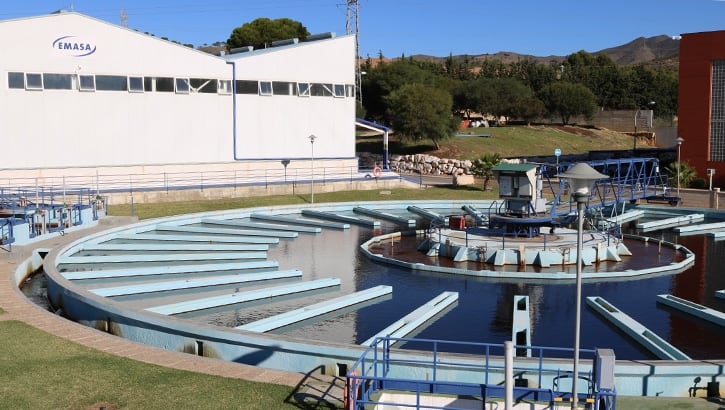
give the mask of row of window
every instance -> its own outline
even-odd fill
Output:
[[[712,65],[711,100],[710,147],[710,161],[716,161],[720,162],[725,161],[725,60],[715,60]]]
[[[39,90],[77,90],[86,92],[103,91],[123,91],[136,93],[151,92],[173,92],[178,94],[203,93],[229,95],[233,92],[231,80],[200,78],[158,77],[69,74],[8,72],[8,86],[12,89]],[[344,97],[354,97],[354,86],[349,84],[317,83],[245,80],[236,80],[236,94],[277,95],[287,95],[305,97],[313,96]]]

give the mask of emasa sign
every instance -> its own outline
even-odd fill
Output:
[[[96,52],[97,46],[89,41],[83,39],[77,36],[69,35],[57,38],[52,43],[53,49],[75,57],[82,57],[90,55]]]

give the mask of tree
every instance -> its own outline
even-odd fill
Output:
[[[432,139],[436,149],[440,149],[440,141],[448,138],[456,131],[459,120],[452,115],[452,97],[448,92],[434,87],[420,84],[406,84],[390,94],[386,99],[392,126],[396,135],[403,141],[419,141],[425,139]]]
[[[567,82],[556,82],[543,88],[539,97],[544,104],[548,113],[553,116],[560,116],[563,125],[567,125],[572,117],[581,115],[588,119],[591,118],[596,110],[596,98],[592,92],[584,85]]]
[[[484,191],[488,190],[488,186],[491,179],[494,175],[493,168],[501,162],[500,154],[496,153],[487,153],[472,162],[471,173],[475,176],[484,179],[483,186]]]
[[[234,29],[226,43],[228,49],[246,46],[252,46],[256,49],[265,48],[269,46],[275,41],[296,38],[303,40],[307,38],[310,34],[304,26],[299,22],[287,18],[283,18],[272,20],[268,18],[259,18],[249,23],[246,23],[240,27]]]
[[[679,176],[679,185],[681,187],[688,187],[693,180],[697,177],[697,171],[685,162],[680,163],[675,161],[669,164],[665,169],[665,171],[668,176],[668,185],[673,188],[678,186],[677,180]]]
[[[431,72],[421,68],[407,60],[398,60],[391,63],[379,63],[374,69],[366,70],[366,75],[362,77],[363,99],[363,103],[370,119],[379,121],[383,123],[387,123],[385,117],[387,113],[388,104],[386,101],[386,97],[403,86],[409,84],[420,84],[432,86],[436,81],[436,76]]]
[[[527,126],[531,126],[531,122],[542,117],[546,113],[546,108],[541,100],[540,100],[533,95],[525,98],[519,99],[513,109],[514,117],[519,118],[527,122]]]

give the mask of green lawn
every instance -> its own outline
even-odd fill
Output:
[[[315,194],[315,202],[319,203],[330,202],[346,202],[400,200],[438,200],[475,199],[498,199],[498,190],[483,191],[481,185],[456,187],[450,186],[438,186],[421,189],[395,189],[377,190],[343,191]],[[279,195],[277,196],[229,198],[201,201],[152,203],[139,203],[134,205],[135,215],[141,219],[217,210],[270,206],[300,204],[309,204],[309,195]],[[130,215],[131,209],[129,204],[123,205],[111,205],[108,210],[109,214],[118,216]]]
[[[631,149],[633,141],[631,136],[611,131],[577,127],[547,126],[536,125],[532,126],[512,126],[485,128],[471,128],[458,132],[460,136],[452,137],[441,142],[441,148],[438,152],[431,141],[424,140],[417,143],[402,143],[392,136],[388,147],[392,154],[424,153],[443,158],[474,159],[485,153],[497,153],[503,157],[532,156],[552,156],[555,148],[561,149],[563,155],[584,153],[599,150],[622,150]],[[357,151],[378,153],[382,152],[381,136],[357,136]],[[481,137],[486,133],[490,137]]]
[[[165,409],[231,409],[260,410],[329,408],[292,401],[293,389],[287,386],[265,384],[165,368],[103,353],[54,336],[17,321],[0,321],[0,333],[4,344],[0,362],[0,409]],[[684,409],[705,410],[723,409],[720,404],[700,398],[648,398],[618,397],[616,408],[626,410]]]
[[[3,340],[3,351],[0,360],[0,409],[118,409],[257,409],[261,410],[307,408],[286,402],[291,392],[291,387],[252,382],[171,369],[114,356],[73,343],[36,329],[18,321],[0,321],[0,334]]]

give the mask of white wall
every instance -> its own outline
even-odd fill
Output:
[[[311,154],[309,135],[315,135],[314,153],[316,158],[350,158],[355,156],[355,98],[280,96],[237,95],[237,140],[236,153],[238,158],[309,158]],[[323,40],[230,56],[235,63],[236,80],[284,81],[355,85],[355,50],[354,35]]]
[[[132,93],[120,91],[80,92],[76,90],[53,90],[31,91],[7,88],[7,71],[73,74],[107,74],[231,78],[230,70],[222,59],[74,13],[55,15],[0,23],[0,36],[5,39],[22,37],[23,41],[5,41],[0,46],[2,77],[0,97],[0,134],[22,150],[15,156],[5,156],[3,168],[34,168],[80,166],[116,166],[120,165],[226,161],[232,160],[231,122],[229,118],[231,95],[156,93]],[[67,40],[91,45],[97,51],[86,56],[53,47],[53,41],[63,36],[76,36]]]
[[[156,173],[165,167],[209,164],[220,169],[236,164],[242,167],[279,166],[279,158],[306,159],[311,153],[308,135],[315,134],[318,138],[314,145],[316,161],[328,158],[337,164],[354,165],[354,98],[237,95],[236,153],[232,95],[146,92],[55,90],[32,91],[8,88],[8,72],[149,76],[232,79],[233,67],[224,59],[75,13],[58,14],[0,22],[0,38],[24,40],[0,42],[0,136],[6,149],[0,169],[3,179],[10,171],[21,172],[24,177],[49,175],[52,170],[92,168],[95,173],[126,168],[135,172],[153,168]],[[343,37],[258,51],[242,56],[234,56],[238,79],[354,84],[354,36]],[[71,35],[64,41],[90,45],[94,52],[84,56],[86,51],[61,50],[54,46],[54,40]]]

